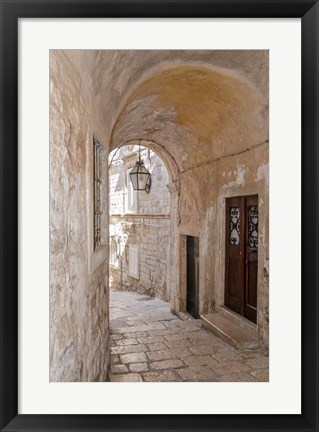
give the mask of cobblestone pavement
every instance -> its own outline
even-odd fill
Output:
[[[161,381],[238,381],[242,382],[253,381],[268,381],[268,356],[261,350],[236,349],[229,345],[201,326],[201,320],[182,320],[170,312],[169,304],[160,300],[144,295],[128,292],[112,291],[110,301],[111,357],[110,381],[116,382]]]

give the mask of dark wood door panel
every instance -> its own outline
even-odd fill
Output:
[[[245,220],[243,216],[244,207],[244,203],[240,197],[226,199],[226,257],[225,280],[225,305],[229,307],[233,310],[239,313],[243,313],[242,284],[244,265],[242,258],[244,249],[244,222]]]
[[[246,262],[245,275],[246,273],[245,282],[245,307],[244,305],[245,313],[245,317],[256,323],[257,319],[257,281],[258,259],[258,195],[246,197],[245,214],[246,212],[246,224],[245,222],[246,231],[245,238],[246,236],[245,249]]]
[[[236,312],[255,322],[257,318],[257,280],[258,258],[258,195],[247,196],[228,198],[226,201],[226,227],[225,250],[225,305]]]

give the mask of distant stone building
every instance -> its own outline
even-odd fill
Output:
[[[129,175],[138,158],[138,146],[124,146],[110,156],[110,191],[109,195],[110,211],[109,230],[110,244],[110,286],[116,289],[134,291],[151,295],[168,301],[167,270],[167,263],[169,251],[170,221],[170,196],[168,188],[169,180],[168,173],[163,162],[151,149],[141,149],[141,157],[151,175],[151,185],[148,191],[133,191]]]

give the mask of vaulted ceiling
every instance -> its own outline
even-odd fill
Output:
[[[219,158],[232,153],[239,153],[268,139],[268,51],[261,51],[94,51],[68,52],[69,56],[81,72],[86,86],[96,110],[101,116],[110,135],[110,150],[134,139],[153,140],[165,148],[176,160],[181,170]]]

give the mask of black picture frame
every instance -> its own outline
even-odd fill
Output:
[[[0,270],[1,288],[0,335],[1,339],[0,388],[0,427],[2,431],[175,431],[193,430],[204,431],[319,431],[318,410],[319,403],[318,386],[318,296],[318,174],[318,86],[319,8],[318,1],[310,0],[161,0],[102,0],[98,1],[82,0],[73,1],[45,0],[40,1],[18,0],[0,0],[1,24],[1,171],[1,191],[0,196],[1,224],[0,228],[1,248]],[[302,263],[302,415],[111,415],[18,415],[18,192],[18,18],[71,18],[117,17],[138,18],[156,17],[199,18],[301,18],[302,26]]]

